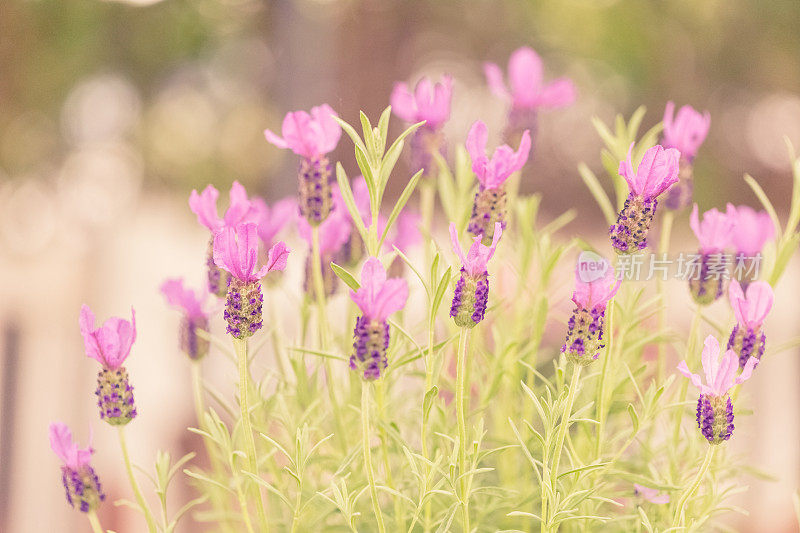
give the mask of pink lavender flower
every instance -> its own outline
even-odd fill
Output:
[[[292,198],[285,198],[277,202],[270,206],[260,198],[255,198],[253,202],[256,214],[254,221],[257,223],[257,232],[262,242],[265,247],[270,247],[276,243],[277,236],[294,217],[294,214],[298,211],[296,199]]]
[[[691,204],[693,193],[693,161],[700,146],[706,137],[710,124],[710,116],[707,111],[702,115],[691,107],[687,105],[682,107],[673,120],[674,104],[670,100],[666,107],[663,120],[664,128],[662,143],[665,147],[678,149],[681,154],[679,165],[679,182],[669,190],[664,202],[667,209],[675,210],[682,209]]]
[[[51,448],[62,461],[62,479],[68,503],[74,508],[76,507],[84,513],[95,510],[105,498],[98,477],[90,464],[91,456],[95,451],[90,446],[81,450],[73,439],[71,431],[64,423],[54,422],[49,425],[49,436]]]
[[[568,332],[561,350],[573,364],[587,365],[597,359],[600,351],[604,346],[604,319],[606,306],[619,289],[621,281],[614,278],[614,270],[608,260],[601,258],[597,261],[584,261],[582,256],[575,268],[575,290],[571,299],[577,305],[568,323]]]
[[[727,214],[734,220],[734,228],[732,232],[730,241],[737,253],[746,256],[754,256],[761,252],[766,242],[773,238],[775,234],[774,224],[766,211],[756,211],[747,205],[737,206],[727,204]]]
[[[112,425],[125,425],[137,416],[132,387],[129,382],[127,370],[122,366],[129,354],[136,337],[135,312],[131,308],[132,318],[131,322],[115,317],[110,318],[99,328],[94,328],[95,316],[88,306],[82,305],[79,323],[87,356],[100,362],[102,367],[98,374],[96,394],[101,418]]]
[[[219,191],[210,184],[200,193],[193,189],[189,201],[190,208],[196,215],[199,222],[210,230],[211,234],[206,261],[208,286],[209,292],[221,297],[227,293],[228,275],[217,267],[213,260],[213,235],[226,226],[232,227],[252,219],[256,216],[256,208],[254,203],[249,200],[246,191],[242,185],[236,181],[232,184],[229,194],[230,201],[229,206],[223,217],[219,216],[217,206]]]
[[[695,157],[699,148],[706,138],[710,125],[710,115],[707,111],[701,114],[689,105],[685,105],[680,108],[676,116],[674,116],[674,103],[670,100],[666,106],[663,119],[664,126],[662,144],[666,148],[674,148],[680,151],[682,157],[691,162]]]
[[[473,209],[467,231],[476,236],[481,236],[487,245],[492,241],[494,227],[498,222],[504,230],[506,226],[506,192],[503,184],[511,174],[521,169],[527,160],[530,149],[530,136],[527,129],[522,135],[517,152],[507,145],[502,145],[496,148],[491,158],[487,157],[486,150],[488,138],[487,126],[481,121],[475,121],[467,136],[466,146],[472,161],[472,169],[480,184],[479,189],[474,198]]]
[[[741,374],[736,375],[739,368],[738,357],[734,351],[728,349],[720,359],[720,343],[712,336],[708,336],[704,342],[704,348],[702,354],[702,364],[705,375],[705,384],[698,374],[691,373],[686,362],[682,361],[677,367],[680,373],[689,379],[700,391],[697,407],[697,424],[703,435],[711,444],[719,444],[729,439],[734,428],[734,413],[729,391],[734,386],[740,384],[750,378],[757,361],[756,357],[750,357],[742,369]]]
[[[450,107],[452,95],[452,80],[450,76],[444,76],[440,83],[433,84],[429,78],[425,77],[418,82],[413,93],[407,84],[399,82],[395,84],[390,99],[393,112],[400,118],[409,123],[426,122],[412,136],[410,141],[411,165],[414,171],[424,169],[427,175],[432,174],[434,167],[432,160],[432,154],[437,153],[444,155],[445,145],[442,130],[443,125],[450,118]]]
[[[282,138],[269,130],[264,131],[267,141],[282,149],[289,149],[303,158],[298,175],[299,181],[299,206],[301,212],[312,226],[321,223],[331,211],[331,192],[332,170],[327,154],[335,149],[341,136],[341,128],[334,118],[338,115],[328,104],[312,108],[310,114],[304,111],[289,112],[284,119],[282,126]]]
[[[773,291],[770,285],[764,281],[757,281],[750,284],[744,293],[740,284],[734,278],[730,284],[728,292],[730,302],[737,320],[728,340],[727,349],[735,352],[739,358],[739,366],[743,368],[751,358],[755,359],[757,365],[764,353],[766,338],[762,326],[773,305]]]
[[[698,215],[698,206],[695,204],[690,217],[690,226],[700,244],[699,253],[699,271],[693,273],[689,280],[690,291],[695,301],[701,305],[709,305],[723,295],[726,273],[725,257],[721,252],[727,247],[734,227],[734,220],[727,214],[714,209],[705,212],[701,222]]]
[[[679,152],[672,148],[665,149],[658,144],[646,151],[638,167],[634,172],[632,160],[632,142],[626,160],[620,163],[619,172],[629,185],[629,194],[615,224],[609,230],[613,247],[618,254],[630,254],[646,248],[649,229],[658,204],[657,197],[670,188],[674,183],[678,182]]]
[[[508,65],[509,87],[505,83],[502,70],[497,64],[487,62],[483,66],[489,87],[493,93],[511,102],[505,138],[510,142],[517,139],[523,130],[530,130],[536,136],[538,109],[562,107],[573,103],[576,97],[576,91],[571,81],[566,78],[559,78],[548,84],[543,83],[543,68],[541,59],[535,51],[528,47],[521,47],[511,54]]]
[[[480,236],[474,237],[473,243],[465,256],[462,250],[458,238],[458,234],[454,223],[450,223],[450,233],[453,249],[462,262],[459,279],[456,285],[450,311],[450,315],[459,327],[473,327],[483,320],[488,302],[489,285],[487,264],[494,254],[503,231],[502,225],[497,221],[494,229],[492,242],[490,246],[482,245]]]
[[[275,270],[284,270],[290,250],[283,242],[278,242],[269,250],[267,262],[259,268],[258,262],[259,252],[259,242],[256,223],[245,223],[234,228],[226,227],[215,235],[213,245],[213,255],[215,264],[232,275],[229,285],[224,316],[228,324],[227,332],[237,339],[245,339],[262,327],[262,309],[263,297],[260,280],[269,272]]]
[[[321,269],[325,294],[329,296],[335,293],[337,285],[337,278],[329,265],[343,250],[350,239],[352,226],[348,213],[345,209],[338,187],[334,186],[334,191],[333,195],[335,208],[329,217],[318,226],[320,246],[320,253]],[[308,253],[306,260],[304,288],[307,294],[314,296],[313,284],[312,254]],[[304,217],[298,217],[297,226],[299,235],[306,241],[310,250],[312,247],[312,228]]]
[[[388,364],[386,352],[388,348],[390,338],[387,320],[389,315],[404,308],[408,295],[408,288],[405,280],[397,278],[387,279],[386,271],[378,259],[371,257],[366,262],[361,271],[361,287],[349,294],[363,314],[357,318],[354,334],[354,352],[350,358],[350,368],[361,373],[365,380],[374,380],[379,378]]]
[[[647,501],[654,504],[666,504],[670,502],[670,498],[669,495],[663,494],[656,489],[651,488],[635,483],[633,485],[635,494],[640,496]]]
[[[197,329],[208,331],[209,314],[205,304],[207,295],[198,293],[185,287],[183,279],[177,278],[171,278],[164,281],[159,289],[170,305],[183,313],[180,329],[179,338],[179,347],[193,360],[198,360],[208,354],[209,342],[198,336]]]

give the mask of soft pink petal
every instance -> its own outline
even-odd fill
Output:
[[[451,239],[452,247],[454,251],[461,261],[462,265],[466,265],[467,261],[460,244],[455,224],[451,222],[449,229]]]
[[[94,328],[95,316],[89,307],[84,304],[81,308],[79,321],[80,331],[83,337],[86,355],[105,365],[105,361],[101,349],[96,337]]]
[[[268,260],[266,266],[268,272],[276,270],[282,271],[286,268],[290,249],[284,242],[280,241],[271,248],[268,253]]]
[[[631,143],[628,152],[626,160],[621,161],[619,167],[618,172],[626,181],[631,192],[638,195],[641,193],[641,185],[637,177],[636,172],[634,172],[632,162],[632,151],[635,143]]]
[[[487,161],[486,152],[486,148],[488,141],[488,128],[484,122],[478,120],[473,123],[468,133],[466,143],[466,147],[472,161],[472,169],[476,174],[480,174]]]
[[[740,375],[735,378],[735,384],[740,384],[751,378],[754,369],[757,365],[759,361],[757,358],[751,356],[746,363]]]
[[[403,279],[393,278],[385,281],[382,287],[378,293],[373,304],[372,319],[381,321],[385,320],[393,313],[402,309],[405,305],[408,295],[408,289],[407,282]]]
[[[390,97],[390,103],[392,107],[392,112],[406,122],[413,123],[417,121],[416,104],[414,96],[410,91],[406,83],[399,82],[395,84]]]
[[[531,107],[536,104],[536,100],[540,92],[542,81],[542,61],[538,54],[532,49],[528,47],[521,47],[512,53],[509,60],[509,82],[515,107]]]
[[[702,365],[706,378],[706,382],[710,387],[715,382],[719,367],[719,361],[720,347],[718,341],[713,335],[708,335],[704,341],[704,346],[701,357]]]
[[[321,135],[320,144],[316,147],[319,153],[315,155],[323,155],[332,151],[336,148],[342,132],[341,127],[334,117],[338,117],[337,113],[327,104],[322,105],[312,108],[311,115],[320,129]]]
[[[736,279],[731,279],[729,286],[728,293],[730,304],[733,310],[738,323],[742,325],[747,325],[747,303],[743,292],[739,283]]]
[[[244,218],[252,208],[251,203],[248,198],[246,190],[238,181],[234,181],[231,187],[229,194],[230,202],[229,207],[224,216],[225,225],[234,226],[242,222]]]
[[[496,63],[486,62],[483,67],[489,89],[496,95],[505,98],[512,98],[505,84],[503,73],[501,68]]]
[[[559,78],[544,87],[536,100],[537,107],[547,107],[551,108],[568,106],[574,102],[576,98],[576,91],[573,82],[566,78]]]
[[[736,378],[736,374],[739,368],[738,357],[736,353],[731,350],[726,350],[722,357],[713,383],[708,383],[712,388],[714,392],[717,396],[722,396],[733,386]]]
[[[196,215],[199,222],[213,232],[216,232],[223,225],[223,221],[219,217],[217,211],[217,201],[219,193],[212,185],[208,185],[200,194],[194,189],[190,195],[189,204],[191,210]]]
[[[703,391],[709,388],[703,384],[700,376],[691,372],[688,368],[686,361],[682,361],[678,364],[677,369],[678,371],[692,382],[692,384],[699,388],[701,391],[701,393],[706,393]]]
[[[728,215],[734,217],[734,229],[731,235],[731,243],[737,252],[749,256],[754,256],[762,250],[765,243],[774,237],[775,229],[772,220],[765,211],[757,212],[749,206],[741,206],[735,207],[728,203]]]
[[[288,143],[281,137],[280,137],[270,130],[266,129],[264,133],[266,140],[277,147],[283,149],[288,149],[289,147]]]

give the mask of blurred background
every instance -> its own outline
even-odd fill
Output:
[[[546,219],[574,206],[581,214],[567,231],[603,240],[602,217],[575,169],[582,160],[600,174],[600,139],[589,121],[595,114],[607,122],[646,104],[645,129],[660,121],[667,99],[711,112],[711,131],[696,161],[696,199],[703,210],[730,202],[759,205],[741,177],[746,171],[757,178],[780,212],[786,213],[791,184],[784,135],[800,147],[800,3],[795,0],[659,0],[464,0],[460,1],[320,0],[134,0],[119,2],[88,0],[2,0],[0,14],[0,532],[86,531],[86,523],[64,501],[57,458],[49,450],[46,424],[55,419],[68,423],[83,443],[94,426],[95,465],[111,498],[128,493],[113,433],[97,419],[92,394],[96,363],[85,358],[77,323],[81,302],[91,304],[100,320],[136,309],[140,334],[129,364],[141,414],[129,433],[135,462],[149,466],[157,447],[179,456],[196,444],[184,429],[193,419],[187,362],[176,348],[177,314],[168,310],[156,288],[166,276],[185,275],[198,285],[202,279],[207,231],[197,225],[186,203],[190,190],[213,183],[224,192],[234,179],[271,201],[295,192],[296,157],[266,144],[262,131],[267,127],[278,131],[284,112],[328,102],[351,124],[361,108],[374,119],[387,104],[393,83],[449,73],[455,80],[452,118],[444,131],[451,142],[462,142],[473,120],[485,119],[496,142],[505,120],[506,105],[488,92],[480,64],[488,59],[505,67],[509,53],[521,45],[533,46],[545,60],[545,79],[568,75],[580,90],[575,106],[542,113],[536,152],[522,187],[542,193]],[[797,531],[790,497],[800,482],[800,368],[795,351],[787,351],[760,368],[754,380],[754,416],[737,423],[736,447],[775,479],[744,478],[752,487],[741,503],[751,515],[731,517],[731,526],[742,531]],[[782,342],[797,335],[798,264],[791,262],[768,327],[770,341]],[[101,515],[105,526],[123,533],[136,530],[130,511],[105,505]],[[351,173],[355,168],[350,141],[344,138],[334,155]],[[685,217],[678,222],[675,238],[693,249]],[[219,380],[234,379],[234,369],[219,365]],[[177,487],[176,502],[188,498],[189,488]]]

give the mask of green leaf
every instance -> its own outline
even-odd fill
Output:
[[[348,135],[356,146],[360,147],[363,153],[366,154],[369,152],[358,134],[352,126],[343,120],[336,116],[333,117],[342,128]]]
[[[378,249],[381,248],[387,235],[389,230],[398,217],[414,190],[423,172],[422,170],[419,170],[410,180],[401,194],[387,220],[385,227],[378,244]]]
[[[348,178],[341,164],[337,161],[336,170],[337,180],[343,199],[354,224],[364,243],[368,241],[366,228],[356,205]]]
[[[435,385],[427,391],[424,397],[423,404],[423,419],[426,423],[430,415],[429,414],[435,400],[438,396],[439,388]]]
[[[354,290],[358,290],[360,287],[360,283],[356,280],[354,276],[345,269],[337,264],[333,262],[330,263],[331,268],[336,275],[349,287]]]
[[[640,425],[638,414],[637,414],[634,406],[630,402],[627,407],[627,410],[632,422],[634,433],[637,433],[639,429],[639,423]]]
[[[379,147],[380,153],[384,153],[385,149],[386,142],[388,138],[388,129],[391,112],[392,109],[391,106],[387,106],[382,113],[378,124],[378,128],[381,142]]]
[[[763,190],[754,178],[748,174],[745,174],[744,179],[751,188],[771,218],[777,233],[777,239],[780,240],[782,235],[782,229],[775,209]]]

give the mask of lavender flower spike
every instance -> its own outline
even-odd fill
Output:
[[[706,138],[710,125],[710,116],[707,111],[702,114],[690,106],[686,105],[682,106],[676,115],[674,115],[675,104],[671,101],[666,104],[663,120],[664,129],[662,139],[662,145],[666,148],[675,148],[680,152],[679,171],[680,181],[668,191],[664,203],[667,209],[676,210],[683,209],[691,204],[693,193],[693,162],[699,148]]]
[[[54,422],[49,425],[49,437],[52,450],[62,461],[62,479],[68,503],[74,508],[78,508],[82,512],[87,513],[96,509],[105,498],[98,477],[90,464],[91,456],[94,451],[90,446],[81,450],[73,439],[71,431],[64,423]]]
[[[331,186],[333,178],[331,165],[327,154],[334,150],[341,136],[341,128],[334,118],[338,115],[329,105],[324,104],[311,109],[310,113],[303,111],[290,112],[286,115],[282,124],[282,138],[269,130],[264,131],[267,141],[281,149],[289,149],[303,158],[299,171],[299,204],[300,212],[310,224],[317,225],[326,219],[331,210],[332,197]]]
[[[501,223],[496,221],[494,229],[493,238],[490,246],[482,245],[480,236],[475,236],[466,257],[461,249],[455,224],[451,223],[450,228],[451,241],[455,252],[461,260],[462,264],[460,275],[455,288],[450,313],[457,326],[471,328],[483,320],[488,302],[489,287],[487,266],[488,262],[494,254],[503,231]]]
[[[240,225],[235,228],[227,227],[215,235],[213,245],[213,256],[216,265],[232,275],[228,290],[224,317],[228,323],[227,332],[237,339],[244,339],[251,336],[262,327],[262,307],[263,299],[260,280],[271,271],[285,269],[290,249],[282,242],[278,242],[269,250],[267,263],[258,269],[259,241],[257,226],[254,222]]]
[[[617,254],[632,254],[646,248],[649,229],[658,204],[657,198],[678,181],[679,153],[676,149],[667,149],[657,145],[646,151],[638,167],[634,172],[632,158],[633,142],[629,148],[627,159],[619,163],[619,173],[629,185],[629,194],[622,209],[618,215],[616,224],[611,226],[609,230],[613,247]]]
[[[732,350],[727,350],[720,360],[720,349],[718,341],[712,335],[705,339],[702,355],[702,364],[706,380],[705,384],[699,375],[691,373],[685,361],[681,361],[677,368],[681,374],[690,379],[693,384],[700,389],[700,396],[698,400],[696,416],[698,427],[710,444],[717,445],[729,439],[734,429],[734,413],[729,391],[734,385],[740,384],[750,378],[757,361],[755,357],[749,358],[737,377],[737,372],[739,368],[738,357]]]
[[[379,378],[388,365],[387,352],[390,336],[387,320],[389,315],[404,308],[408,295],[408,288],[405,280],[397,278],[387,279],[385,269],[377,258],[370,257],[363,266],[361,274],[361,287],[349,294],[363,314],[357,318],[354,333],[353,353],[350,358],[350,368],[360,373],[365,380],[371,381]]]
[[[605,312],[608,303],[620,288],[621,280],[615,280],[614,270],[605,258],[586,257],[590,254],[585,252],[579,259],[575,272],[576,287],[572,299],[576,306],[568,323],[568,331],[560,352],[565,353],[568,360],[577,365],[588,365],[597,359],[600,351],[605,345],[603,336]]]
[[[728,340],[727,349],[735,352],[739,358],[739,366],[743,368],[751,358],[755,358],[758,364],[765,351],[766,336],[762,328],[765,319],[772,307],[773,301],[773,290],[766,281],[756,281],[748,286],[745,293],[740,285],[736,280],[732,280],[728,292],[730,302],[737,320]]]
[[[727,275],[725,259],[722,253],[727,246],[732,234],[734,222],[727,214],[714,209],[704,212],[701,222],[698,215],[698,208],[696,203],[690,217],[690,226],[698,240],[700,245],[699,251],[700,263],[698,272],[693,272],[689,280],[690,291],[695,301],[701,305],[707,305],[712,303],[722,296]]]
[[[180,328],[179,343],[181,349],[191,360],[198,360],[204,357],[209,352],[209,342],[196,334],[198,329],[208,331],[210,313],[206,308],[205,303],[207,294],[199,294],[185,287],[183,279],[177,278],[164,280],[159,290],[171,306],[182,311],[183,315]]]
[[[136,337],[135,312],[131,309],[132,317],[131,322],[115,317],[110,318],[99,328],[94,328],[95,316],[88,306],[82,305],[80,317],[80,330],[84,340],[86,355],[101,363],[102,367],[98,374],[96,394],[101,419],[112,425],[125,425],[138,415],[134,401],[133,388],[130,384],[127,371],[122,365],[129,354]]]
[[[503,230],[506,226],[506,193],[504,185],[509,176],[523,167],[528,159],[531,143],[528,130],[523,132],[517,152],[507,145],[502,145],[496,148],[490,160],[486,153],[488,131],[486,125],[481,121],[475,121],[467,136],[466,146],[472,161],[472,169],[481,185],[474,198],[473,209],[467,231],[476,236],[481,236],[484,244],[488,246],[492,241],[495,226],[498,222]]]

